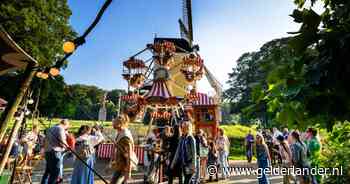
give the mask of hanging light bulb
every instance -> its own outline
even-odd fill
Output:
[[[41,78],[42,78],[42,76],[43,72],[40,72],[40,71],[36,73],[36,77]]]
[[[50,68],[50,71],[49,72],[51,76],[55,76],[54,77],[59,75],[60,74],[60,70],[57,68]]]
[[[42,79],[46,79],[50,76],[46,73],[42,73],[41,76]]]
[[[70,41],[68,41],[64,43],[63,46],[63,51],[68,54],[74,52],[74,51],[76,47],[74,43]]]
[[[34,103],[34,100],[33,99],[29,99],[28,101],[28,105],[29,103],[30,105]]]
[[[31,114],[31,111],[29,110],[25,110],[25,115],[27,116]]]

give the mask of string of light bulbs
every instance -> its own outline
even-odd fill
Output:
[[[37,71],[36,76],[39,78],[44,79],[48,79],[50,76],[55,77],[59,75],[60,73],[60,69],[64,64],[65,61],[76,51],[79,46],[83,45],[86,41],[85,39],[89,34],[96,26],[102,17],[102,16],[113,0],[106,0],[105,2],[99,11],[96,17],[92,23],[86,30],[83,35],[73,40],[67,41],[63,44],[63,50],[65,54],[61,59],[56,62],[53,66],[44,68],[37,68]]]

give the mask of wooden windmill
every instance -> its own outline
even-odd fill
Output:
[[[219,117],[218,106],[221,94],[221,86],[205,65],[198,52],[199,46],[193,44],[192,6],[191,0],[183,0],[183,18],[178,21],[180,26],[181,38],[163,38],[155,37],[153,44],[147,44],[146,48],[142,50],[123,63],[124,67],[123,77],[128,81],[129,94],[121,98],[131,104],[128,113],[134,115],[146,112],[151,108],[152,118],[159,118],[168,120],[168,122],[172,122],[179,110],[183,111],[186,106],[201,107],[199,111],[205,113],[205,109],[212,108],[206,113],[211,112],[211,117],[215,116],[215,118],[211,118],[214,130],[217,126]],[[216,98],[205,95],[196,91],[196,83],[205,75],[217,93]],[[140,55],[149,50],[152,54],[152,58],[144,60],[140,59]],[[203,122],[199,116],[195,122]],[[193,116],[197,116],[196,112]]]

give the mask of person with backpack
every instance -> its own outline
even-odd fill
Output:
[[[307,146],[301,141],[300,134],[298,131],[293,131],[291,134],[291,139],[292,143],[290,147],[291,147],[292,155],[292,160],[293,164],[296,169],[305,170],[310,169],[310,163],[308,162],[307,155]],[[309,184],[311,183],[311,179],[309,174],[305,173],[301,174],[303,175],[297,175],[296,178],[300,184]]]
[[[131,171],[137,167],[138,161],[136,155],[134,151],[134,141],[131,133],[128,127],[130,119],[127,114],[122,114],[112,121],[113,128],[117,130],[117,136],[114,143],[115,145],[115,151],[113,157],[112,155],[112,160],[111,167],[114,171],[110,184],[119,184],[126,183],[131,177]]]
[[[105,139],[100,131],[96,132],[95,131],[95,135],[91,135],[91,129],[88,125],[83,125],[79,128],[78,132],[78,136],[76,140],[75,146],[75,150],[79,157],[84,160],[85,163],[89,165],[89,169],[80,159],[76,159],[74,163],[74,168],[73,170],[71,184],[93,184],[94,182],[94,174],[91,168],[93,169],[94,167],[94,146],[100,143]]]

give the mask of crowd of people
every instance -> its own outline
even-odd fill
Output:
[[[253,144],[256,143],[256,154],[258,167],[263,169],[278,165],[283,168],[290,168],[292,167],[310,171],[313,168],[319,168],[319,157],[321,148],[321,144],[319,140],[317,128],[308,128],[307,131],[302,133],[297,130],[290,131],[285,127],[281,133],[277,128],[273,128],[272,131],[267,129],[259,131],[256,136],[256,140],[254,142],[254,137],[250,131],[245,140],[246,144],[246,154],[248,162],[251,162],[253,154]],[[297,182],[303,184],[316,184],[320,183],[321,176],[313,175],[309,172],[304,172],[304,173],[297,175],[290,173],[283,175],[283,183],[286,184]],[[268,176],[263,173],[259,180],[259,184],[269,184],[270,182]]]
[[[201,129],[197,129],[196,133],[193,133],[192,123],[189,121],[183,121],[180,125],[176,125],[172,127],[166,125],[161,132],[159,129],[154,129],[147,137],[146,151],[147,151],[146,157],[144,182],[149,183],[157,183],[157,172],[161,169],[168,179],[168,183],[173,183],[174,179],[178,177],[179,183],[203,183],[207,181],[217,181],[220,179],[226,179],[228,176],[227,169],[228,165],[228,159],[230,144],[229,139],[225,135],[223,129],[219,129],[217,138],[208,137],[206,133]],[[207,176],[207,166],[216,166],[221,173],[216,173],[216,178],[211,178],[214,176]],[[159,167],[163,164],[162,168]],[[219,178],[219,174],[222,176]]]
[[[228,169],[229,165],[228,158],[230,147],[230,142],[223,129],[219,129],[216,137],[209,137],[205,131],[198,129],[194,132],[191,121],[183,120],[178,124],[154,129],[147,135],[145,148],[144,183],[159,183],[159,178],[165,176],[169,184],[173,183],[176,178],[180,184],[201,183],[220,180],[229,177]],[[97,147],[105,138],[98,126],[90,127],[86,125],[82,125],[75,136],[67,132],[71,124],[64,118],[60,123],[46,130],[44,135],[40,134],[38,126],[33,126],[31,131],[22,136],[17,143],[23,147],[22,153],[24,162],[28,161],[36,154],[44,154],[46,165],[41,184],[54,184],[62,182],[63,176],[63,161],[65,155],[74,155],[74,162],[70,184],[94,184],[94,167],[96,160],[95,154]],[[245,139],[246,154],[248,162],[252,162],[254,154],[257,159],[258,168],[267,168],[278,166],[284,168],[317,168],[319,164],[319,158],[321,146],[318,136],[317,129],[311,128],[302,133],[296,130],[290,131],[286,128],[281,131],[274,127],[271,132],[269,129],[259,130],[255,137],[250,130]],[[113,172],[110,183],[115,184],[127,183],[131,176],[131,172],[137,168],[138,160],[134,150],[134,141],[128,126],[130,121],[127,115],[123,114],[113,120],[112,126],[116,131],[116,138],[112,141],[115,146],[115,151],[111,158],[110,167]],[[283,175],[283,184],[297,182],[304,184],[316,184],[320,182],[319,176],[309,174],[297,175]],[[269,176],[263,173],[258,179],[260,184],[270,184]],[[216,166],[218,173],[208,176],[207,170],[208,166]],[[11,154],[18,154],[15,145]]]

